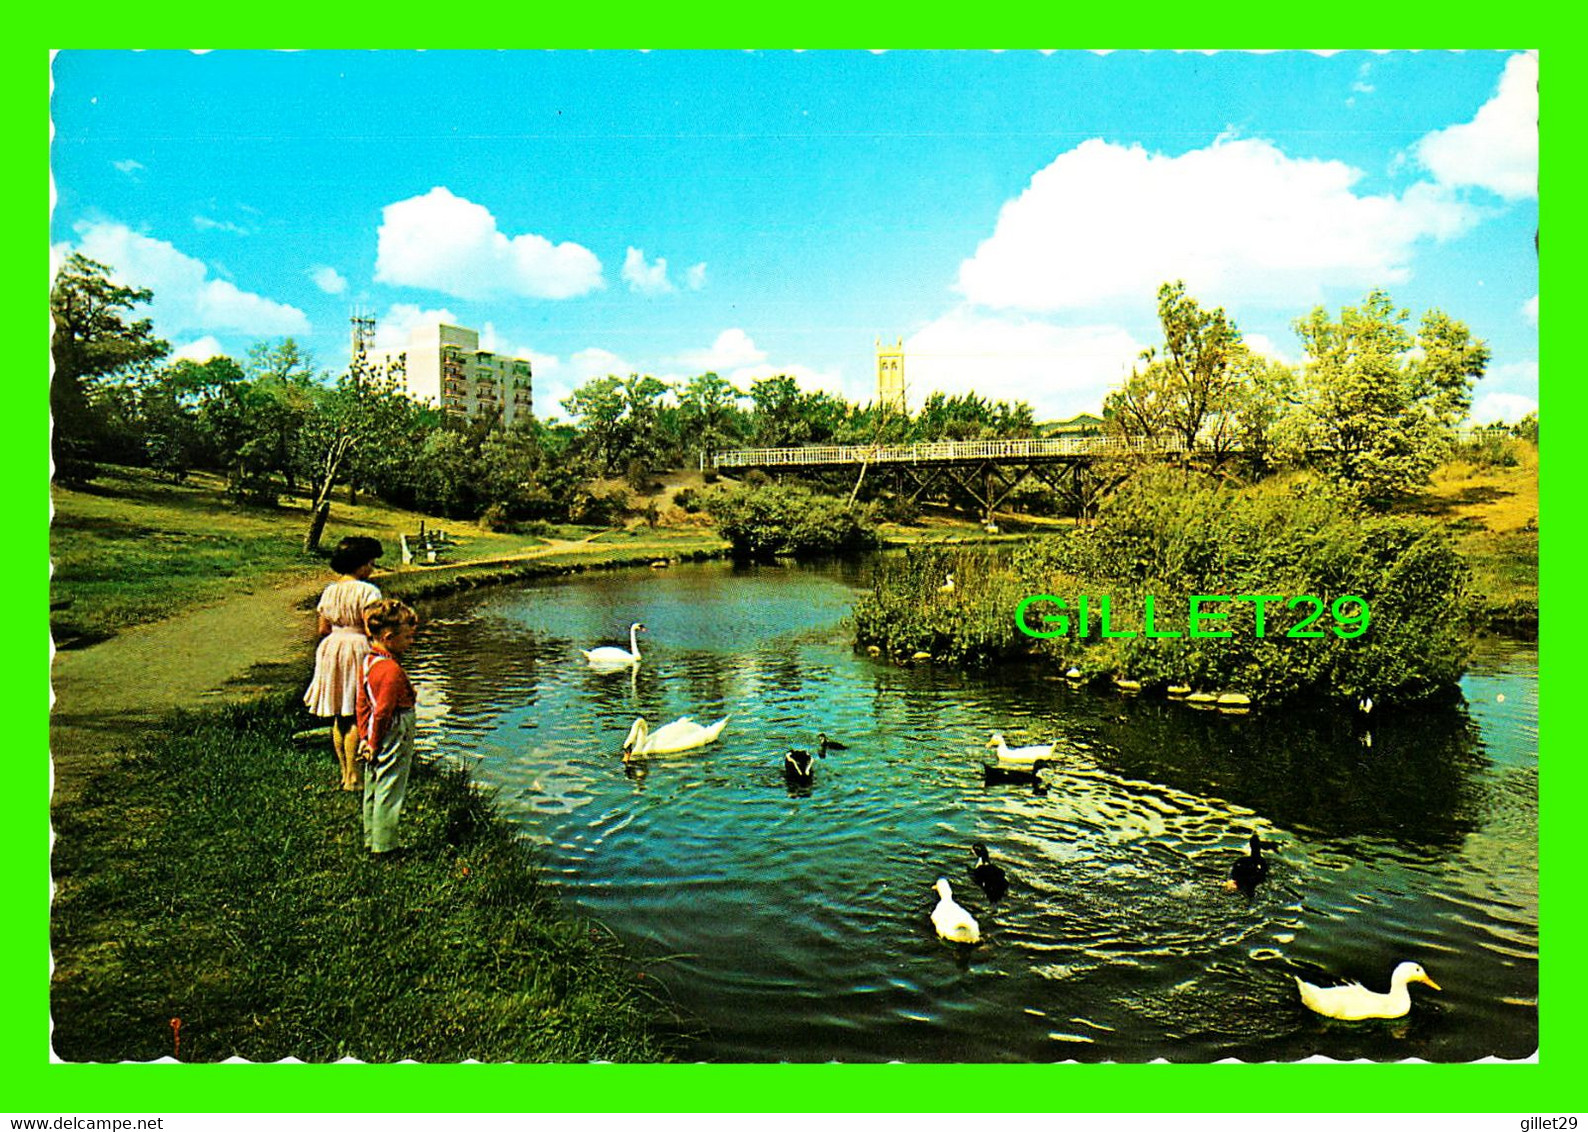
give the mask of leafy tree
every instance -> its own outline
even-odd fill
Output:
[[[947,396],[939,391],[930,395],[913,421],[909,436],[911,441],[957,441],[961,440],[1019,438],[1032,436],[1035,426],[1034,417],[1030,406],[1024,402],[993,402],[972,392],[963,395]]]
[[[744,432],[744,420],[737,403],[744,394],[713,371],[690,379],[678,395],[680,434],[686,445],[696,450],[709,460],[722,448],[738,442]]]
[[[1298,418],[1299,434],[1314,464],[1366,500],[1382,502],[1422,486],[1454,441],[1454,429],[1470,406],[1472,385],[1484,373],[1490,354],[1487,345],[1471,336],[1466,326],[1435,310],[1425,314],[1416,337],[1405,327],[1410,312],[1396,308],[1387,292],[1375,288],[1357,307],[1345,307],[1334,321],[1321,306],[1294,324],[1307,353]]]
[[[588,380],[560,404],[577,421],[580,431],[578,439],[594,458],[602,474],[614,467],[622,448],[623,436],[620,425],[625,409],[620,379],[612,375]]]
[[[104,377],[145,368],[169,354],[169,343],[154,336],[150,319],[127,319],[133,308],[153,299],[150,289],[127,287],[111,281],[112,268],[74,252],[57,273],[49,297],[53,322],[52,353],[55,369],[51,390],[57,475],[66,482],[80,482],[94,475],[93,457],[109,436],[100,407],[95,404],[96,383]]]
[[[1247,352],[1235,323],[1219,307],[1207,312],[1186,291],[1184,281],[1162,284],[1158,294],[1158,314],[1164,338],[1163,350],[1150,349],[1143,353],[1144,370],[1134,370],[1121,389],[1105,398],[1105,418],[1126,435],[1150,439],[1177,438],[1196,459],[1216,467],[1227,459],[1239,444],[1242,371]]]
[[[748,424],[750,444],[760,447],[787,447],[832,442],[853,410],[848,403],[827,393],[806,394],[792,377],[780,375],[753,381],[749,394],[753,407]]]
[[[289,493],[296,493],[298,476],[313,473],[322,455],[305,442],[307,426],[316,409],[316,397],[324,389],[316,381],[313,356],[303,349],[289,336],[277,343],[260,342],[251,347],[245,368],[257,395],[251,401],[256,413],[254,442],[272,470],[282,476]]]

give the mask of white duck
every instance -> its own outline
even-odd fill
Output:
[[[980,943],[980,932],[978,923],[970,913],[953,900],[951,886],[946,878],[939,878],[934,887],[941,898],[931,914],[931,919],[938,935],[946,941],[967,944]]]
[[[1039,759],[1048,759],[1054,755],[1058,741],[1046,744],[1038,744],[1015,748],[1008,747],[1002,732],[995,732],[986,746],[997,749],[997,757],[1001,763],[1029,764]]]
[[[637,632],[646,631],[644,624],[635,622],[630,626],[630,648],[626,650],[612,646],[604,646],[589,650],[580,650],[590,665],[597,667],[610,667],[636,665],[640,662],[641,658],[637,643]]]
[[[727,722],[726,716],[709,727],[699,725],[687,716],[651,731],[644,717],[636,718],[623,745],[625,761],[656,755],[680,752],[704,746],[716,740]]]
[[[1400,1018],[1410,1011],[1411,998],[1408,988],[1410,982],[1422,982],[1436,990],[1441,989],[1418,963],[1407,961],[1397,965],[1392,974],[1389,993],[1374,993],[1355,981],[1338,987],[1320,988],[1295,977],[1302,1003],[1310,1009],[1328,1017],[1345,1020],[1357,1020],[1375,1018]]]
[[[946,575],[945,582],[937,588],[940,594],[950,594],[954,593],[956,589],[954,575],[950,573]]]

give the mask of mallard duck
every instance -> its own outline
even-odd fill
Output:
[[[637,643],[637,632],[647,631],[642,623],[635,622],[630,626],[630,646],[628,650],[612,646],[604,646],[589,650],[580,650],[590,665],[596,667],[619,667],[639,664],[641,657]]]
[[[825,752],[829,750],[849,750],[848,745],[830,738],[823,732],[818,732],[817,738],[819,750],[821,757],[825,757]]]
[[[1407,985],[1412,982],[1423,983],[1436,990],[1441,989],[1417,962],[1406,961],[1397,965],[1392,974],[1389,993],[1374,992],[1355,982],[1336,987],[1320,988],[1295,977],[1302,1003],[1313,1011],[1332,1018],[1347,1020],[1403,1017],[1409,1012],[1412,1000]]]
[[[716,740],[721,733],[727,721],[725,717],[709,727],[696,724],[691,717],[685,716],[652,732],[643,717],[637,718],[630,730],[623,746],[625,761],[646,756],[673,753],[702,747]]]
[[[1228,891],[1240,890],[1250,895],[1257,885],[1267,877],[1269,864],[1261,855],[1264,844],[1255,830],[1249,838],[1249,855],[1241,857],[1232,866],[1230,877],[1225,886]],[[1275,844],[1269,843],[1268,847],[1273,848]]]
[[[784,757],[783,767],[784,777],[791,785],[808,786],[814,782],[814,757],[825,758],[825,750],[819,747],[816,757],[806,750],[790,749]]]
[[[1008,882],[1004,870],[990,861],[990,855],[986,845],[978,841],[972,844],[972,850],[975,862],[970,869],[971,876],[992,902],[1000,900],[1008,891]]]
[[[951,888],[946,878],[939,878],[934,885],[940,899],[931,914],[931,920],[939,936],[948,942],[975,944],[980,942],[980,931],[978,923],[966,910],[954,901]]]
[[[986,745],[990,748],[996,748],[999,761],[1005,763],[1030,764],[1039,759],[1045,759],[1054,754],[1058,741],[1047,744],[1036,744],[1012,749],[1006,745],[1004,734],[996,731]]]

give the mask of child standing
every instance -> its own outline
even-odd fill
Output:
[[[365,610],[370,640],[370,654],[363,660],[356,707],[363,769],[363,826],[365,845],[376,855],[392,851],[412,762],[415,722],[415,690],[397,660],[412,645],[418,622],[417,613],[398,599],[384,599]]]
[[[363,661],[370,650],[364,622],[365,609],[383,598],[379,589],[368,580],[384,550],[378,540],[363,535],[342,539],[330,559],[330,567],[339,577],[325,588],[317,607],[319,637],[313,677],[303,699],[311,714],[329,718],[343,790],[359,789],[358,734],[355,724],[357,693]]]

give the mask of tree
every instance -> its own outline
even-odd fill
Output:
[[[688,445],[696,448],[707,461],[722,447],[735,443],[742,437],[744,429],[743,415],[738,408],[738,401],[744,394],[727,380],[712,371],[690,379],[678,396],[681,437]]]
[[[596,459],[600,472],[604,474],[615,466],[622,440],[619,424],[625,410],[620,380],[612,374],[587,381],[561,402],[562,406],[580,425],[582,443]]]
[[[1247,352],[1235,323],[1219,308],[1205,312],[1197,301],[1186,294],[1184,281],[1162,284],[1158,293],[1158,312],[1164,339],[1163,350],[1150,349],[1141,355],[1146,368],[1133,371],[1122,388],[1105,399],[1105,416],[1129,437],[1178,439],[1194,460],[1216,467],[1229,457],[1238,444],[1241,371]]]
[[[1483,374],[1490,356],[1486,344],[1473,338],[1465,325],[1436,310],[1425,314],[1415,338],[1405,326],[1410,311],[1396,308],[1387,292],[1374,288],[1358,307],[1345,307],[1334,321],[1321,306],[1294,324],[1306,352],[1298,418],[1300,436],[1311,460],[1329,475],[1368,501],[1383,502],[1422,486],[1454,441],[1454,428],[1470,406],[1472,384]]]
[[[54,326],[51,349],[56,371],[51,386],[51,409],[54,420],[57,475],[68,482],[80,482],[94,475],[93,458],[105,439],[104,419],[95,403],[95,383],[108,376],[148,367],[169,353],[169,343],[154,336],[150,319],[127,320],[134,306],[149,302],[154,295],[150,289],[121,286],[111,280],[112,268],[74,252],[56,275],[49,299]]]

